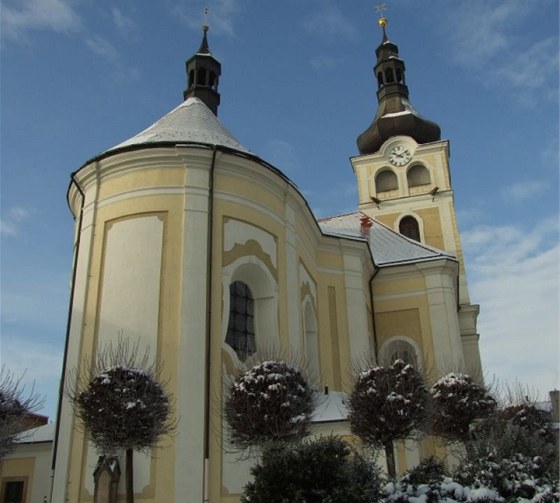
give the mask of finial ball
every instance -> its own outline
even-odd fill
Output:
[[[382,17],[378,19],[378,23],[380,27],[384,28],[388,25],[388,21],[387,18],[383,17]]]

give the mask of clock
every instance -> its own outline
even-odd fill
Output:
[[[412,158],[412,154],[410,150],[404,146],[401,145],[393,147],[390,151],[389,156],[389,160],[393,165],[398,166],[403,166],[407,164]]]

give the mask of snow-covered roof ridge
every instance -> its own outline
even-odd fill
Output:
[[[386,266],[447,258],[455,260],[456,256],[423,243],[418,242],[399,233],[382,223],[368,216],[360,211],[321,219],[317,222],[324,233],[332,236],[362,239],[368,242],[375,264],[381,267]],[[372,225],[367,229],[362,226],[365,217]]]
[[[55,423],[49,423],[32,429],[27,430],[21,433],[15,443],[22,444],[37,443],[53,441],[54,435]]]
[[[221,123],[221,122],[199,98],[191,97],[147,128],[129,139],[107,150],[106,153],[127,147],[163,143],[200,143],[225,147],[245,153],[250,153]]]

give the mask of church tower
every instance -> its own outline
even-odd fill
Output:
[[[409,99],[409,92],[405,76],[405,64],[399,55],[398,46],[387,37],[387,18],[381,17],[378,21],[383,33],[381,44],[376,49],[377,60],[374,70],[377,86],[378,110],[371,125],[356,139],[360,155],[350,159],[357,179],[359,199],[359,208],[362,212],[413,240],[447,252],[455,256],[459,263],[459,274],[458,313],[466,367],[469,372],[480,373],[480,362],[476,324],[479,306],[470,303],[463,256],[454,203],[449,160],[450,156],[449,141],[441,139],[440,127],[435,123],[421,116],[413,107]]]
[[[218,92],[219,78],[221,74],[221,63],[212,55],[208,45],[207,34],[209,27],[205,24],[203,27],[203,38],[200,47],[196,53],[186,61],[187,83],[187,89],[182,93],[185,100],[191,97],[196,97],[203,101],[210,110],[217,116],[217,110],[220,103],[220,95]]]

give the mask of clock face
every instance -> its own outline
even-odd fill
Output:
[[[402,146],[396,146],[392,148],[389,154],[389,160],[393,165],[398,166],[403,166],[407,164],[412,158],[412,154],[409,149],[401,145]]]

